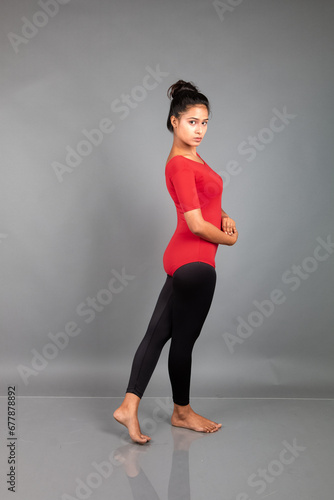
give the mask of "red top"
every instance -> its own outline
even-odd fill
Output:
[[[215,267],[215,260],[218,244],[210,242],[192,233],[187,224],[184,216],[184,212],[200,208],[204,219],[221,229],[221,202],[223,187],[223,179],[205,163],[200,163],[180,155],[176,155],[167,162],[165,172],[167,188],[175,204],[177,215],[177,227],[165,251],[163,258],[164,271],[172,276],[176,269],[185,264],[198,261],[207,263]]]

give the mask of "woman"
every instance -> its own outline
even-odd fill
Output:
[[[215,432],[222,426],[197,414],[190,408],[189,399],[192,349],[199,335],[211,304],[216,282],[215,259],[218,244],[231,246],[237,241],[238,235],[235,223],[221,208],[221,200],[223,185],[221,177],[212,170],[197,153],[196,149],[203,139],[206,132],[210,111],[209,101],[192,83],[179,80],[168,89],[167,94],[171,101],[167,127],[173,134],[174,138],[172,148],[168,157],[165,169],[167,188],[175,204],[177,212],[177,227],[164,253],[163,262],[167,277],[159,297],[146,333],[135,354],[128,386],[125,397],[121,405],[114,413],[114,418],[127,427],[132,441],[143,444],[149,441],[150,437],[142,434],[138,420],[138,411],[139,403],[156,365],[163,347],[167,341],[171,339],[168,363],[174,406],[171,422],[173,426],[187,428],[201,432]]]

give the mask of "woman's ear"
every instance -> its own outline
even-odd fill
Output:
[[[173,114],[170,119],[171,123],[173,127],[173,129],[177,128],[177,119]]]

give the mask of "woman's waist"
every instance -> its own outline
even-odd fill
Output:
[[[219,245],[204,239],[199,236],[194,234],[189,230],[184,230],[183,228],[177,227],[168,244],[167,248],[173,246],[187,247],[195,249],[199,247],[211,247],[215,248]]]

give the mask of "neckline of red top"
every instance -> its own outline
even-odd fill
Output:
[[[201,164],[201,165],[205,165],[206,163],[200,156],[198,153],[196,153],[199,158],[204,162],[202,163],[195,160],[193,160],[182,155],[175,155],[166,163],[166,167],[167,165],[173,158],[178,157],[182,157],[190,161]]]

